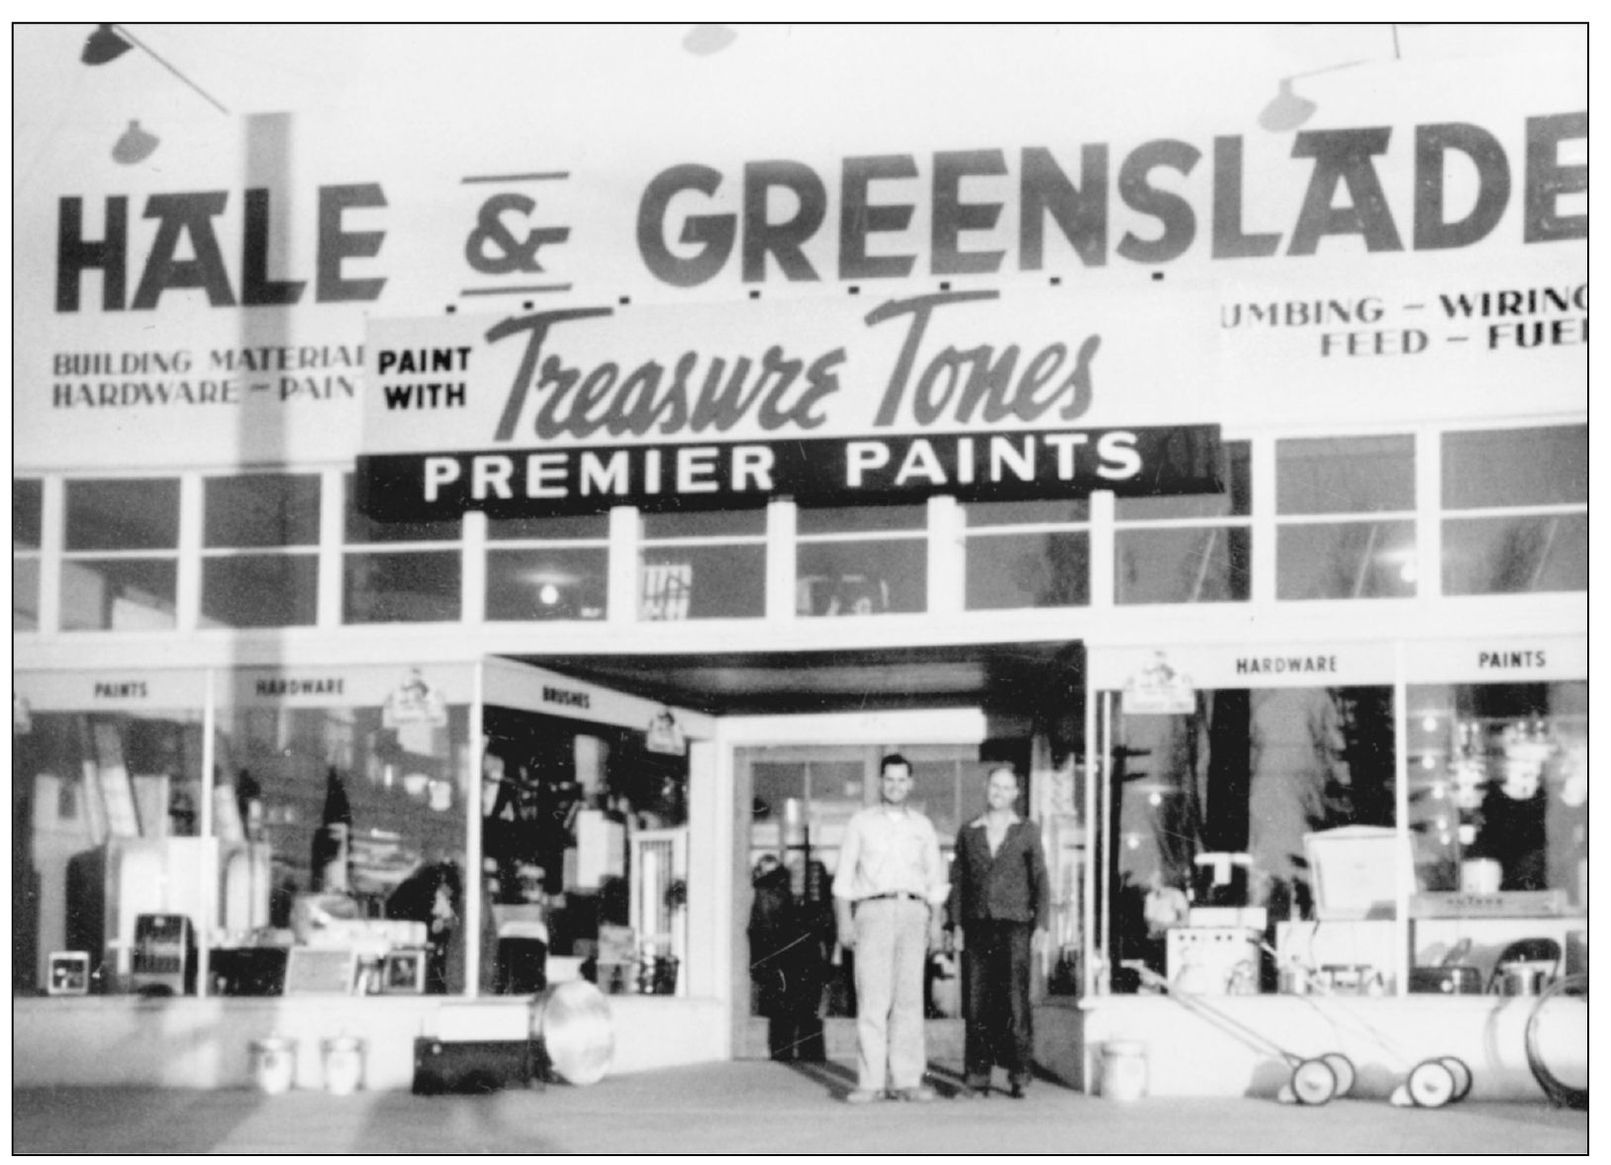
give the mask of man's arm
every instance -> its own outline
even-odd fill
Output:
[[[838,865],[833,885],[837,940],[840,946],[848,950],[855,946],[854,920],[854,883],[862,846],[859,817],[854,815],[847,824],[842,840]]]

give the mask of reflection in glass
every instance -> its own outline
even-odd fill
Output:
[[[200,830],[203,717],[200,709],[152,709],[137,715],[119,712],[32,711],[26,729],[12,736],[13,875],[12,880],[12,971],[14,991],[29,993],[44,989],[50,951],[87,950],[107,990],[124,990],[136,912],[188,912],[207,941],[202,853],[194,838]],[[189,876],[149,876],[167,869]]]
[[[175,479],[126,479],[118,480],[70,480],[66,482],[66,546],[67,551],[167,549],[178,548],[179,482]]]
[[[1280,526],[1278,533],[1278,598],[1283,600],[1411,597],[1416,593],[1414,522],[1408,521],[1325,523]]]
[[[1443,592],[1449,595],[1538,593],[1587,590],[1588,561],[1588,518],[1585,513],[1447,520],[1443,524]]]
[[[1145,897],[1160,886],[1190,893],[1200,905],[1213,905],[1221,891],[1212,868],[1195,860],[1205,853],[1247,853],[1246,903],[1266,907],[1272,923],[1294,916],[1313,917],[1314,889],[1306,855],[1305,835],[1347,825],[1392,826],[1395,782],[1393,691],[1389,687],[1226,689],[1200,692],[1192,715],[1122,715],[1117,718],[1112,830],[1117,879],[1110,901],[1117,958],[1139,958],[1164,972],[1165,936],[1148,926]],[[1233,881],[1223,891],[1239,897]]]
[[[320,482],[318,475],[253,474],[206,479],[204,497],[204,546],[211,548],[244,548],[317,545],[319,536]]]
[[[380,707],[291,709],[242,707],[220,709],[218,744],[219,769],[241,813],[236,827],[256,832],[268,855],[269,885],[263,888],[269,925],[294,931],[299,942],[308,941],[307,923],[296,905],[302,894],[333,893],[355,903],[359,917],[384,917],[416,922],[429,945],[427,991],[458,993],[464,989],[463,935],[454,932],[465,915],[465,854],[468,711],[463,705],[445,707],[441,722],[390,723]],[[447,909],[440,908],[434,888],[447,885]]]
[[[927,546],[921,538],[895,541],[800,542],[797,553],[797,613],[803,615],[854,615],[921,611],[926,608]]]
[[[13,479],[13,550],[38,550],[41,545],[42,519],[42,483],[37,479]]]
[[[344,556],[344,623],[457,621],[460,617],[460,555],[455,552],[394,552],[390,553],[349,553]]]
[[[12,576],[13,604],[13,631],[26,631],[37,630],[39,625],[39,561],[33,558],[14,558]]]
[[[1481,431],[1444,434],[1442,449],[1442,505],[1446,509],[1585,503],[1588,499],[1588,433],[1586,425],[1511,430]]]
[[[316,622],[318,559],[313,555],[252,555],[204,558],[202,568],[201,626],[246,628],[263,627],[310,626]]]
[[[1488,878],[1499,891],[1559,890],[1579,912],[1587,906],[1588,699],[1585,681],[1534,684],[1413,685],[1408,688],[1408,782],[1418,890],[1431,893],[1460,891],[1464,882]]]
[[[124,558],[116,559],[65,559],[62,564],[61,599],[61,622],[63,630],[161,630],[175,627],[177,563],[172,559]]]
[[[603,619],[606,613],[608,551],[603,548],[581,547],[554,547],[537,549],[488,551],[487,557],[486,618],[494,620]]]
[[[1394,436],[1278,440],[1277,445],[1277,512],[1284,515],[1354,513],[1414,510],[1415,506],[1414,477],[1414,441],[1410,435]]]
[[[989,610],[1044,607],[1083,606],[1089,602],[1089,535],[1083,531],[1018,534],[969,535],[966,542],[966,610]]]
[[[658,621],[707,618],[753,618],[765,614],[765,544],[749,545],[700,545],[646,546],[641,553],[640,619]]]
[[[1251,532],[1248,528],[1227,526],[1119,530],[1115,565],[1117,602],[1124,604],[1248,601],[1250,591],[1251,557]]]

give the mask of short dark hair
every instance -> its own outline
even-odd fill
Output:
[[[909,761],[902,755],[898,753],[892,753],[883,757],[880,762],[880,777],[893,766],[905,766],[911,773],[912,767]]]

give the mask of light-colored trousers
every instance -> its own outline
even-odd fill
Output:
[[[872,1091],[919,1087],[926,1065],[924,1030],[925,968],[930,911],[926,902],[903,898],[865,900],[856,906],[854,920],[855,936],[854,967],[857,996],[858,1087]]]

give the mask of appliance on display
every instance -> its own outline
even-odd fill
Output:
[[[144,994],[192,994],[195,990],[197,958],[194,933],[189,917],[181,914],[140,914],[135,918],[133,946],[128,983],[131,991]]]
[[[90,962],[88,953],[79,951],[50,952],[46,991],[48,995],[87,995],[89,990]]]
[[[416,995],[424,993],[426,974],[426,951],[422,949],[398,949],[387,952],[382,960],[379,987],[379,993],[387,995]]]
[[[1259,993],[1260,932],[1244,927],[1178,927],[1168,930],[1166,951],[1168,979],[1172,992],[1213,995],[1242,995]]]
[[[290,949],[287,959],[283,994],[288,995],[315,995],[348,994],[352,992],[357,981],[358,953],[350,948],[336,948],[297,946]]]
[[[1311,873],[1315,917],[1322,921],[1374,919],[1393,918],[1399,870],[1414,868],[1408,836],[1401,838],[1391,827],[1347,826],[1304,835],[1305,856]]]

